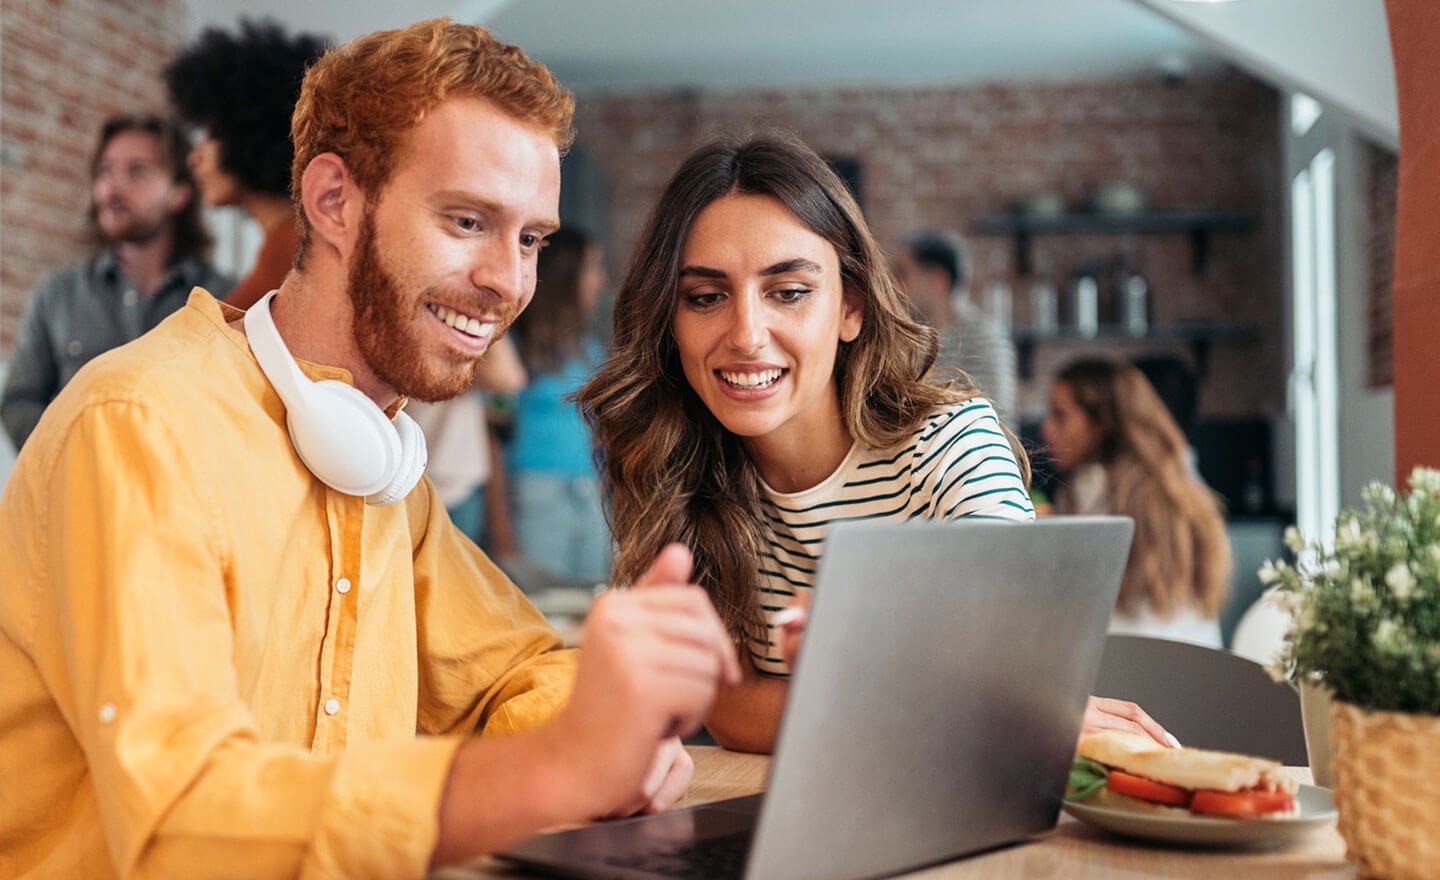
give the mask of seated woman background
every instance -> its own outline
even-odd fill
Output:
[[[1102,359],[1082,359],[1067,366],[1056,376],[1042,433],[1052,461],[1062,473],[1062,483],[1055,499],[1057,514],[1122,514],[1133,518],[1137,527],[1110,632],[1154,636],[1222,647],[1218,615],[1228,593],[1231,564],[1230,550],[1217,496],[1192,474],[1185,437],[1143,374],[1133,366]]]
[[[789,669],[780,647],[785,610],[809,594],[830,522],[848,519],[1034,518],[1027,491],[1028,465],[1016,439],[973,388],[927,382],[937,349],[935,333],[913,319],[851,194],[821,158],[797,140],[774,136],[711,144],[694,153],[670,180],[643,233],[616,301],[612,353],[579,396],[603,456],[602,483],[611,508],[617,583],[631,582],[667,542],[683,542],[693,550],[696,581],[707,589],[736,640],[749,649],[744,682],[723,689],[706,727],[723,746],[750,751],[772,751],[786,694]],[[1093,701],[1086,725],[1130,727],[1163,739],[1164,731],[1131,703]]]

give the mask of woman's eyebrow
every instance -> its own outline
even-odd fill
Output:
[[[723,279],[727,277],[726,273],[722,270],[701,266],[685,266],[680,269],[679,275],[682,277],[693,276],[716,279]]]
[[[761,270],[760,275],[767,276],[781,274],[798,271],[818,273],[824,272],[822,267],[813,261],[802,258],[795,258],[776,263]]]
[[[823,268],[818,264],[805,258],[795,258],[775,263],[759,271],[760,276],[770,276],[799,271],[804,272],[819,273],[823,272]],[[697,265],[683,266],[679,273],[681,277],[691,276],[718,279],[723,279],[729,276],[723,270]]]

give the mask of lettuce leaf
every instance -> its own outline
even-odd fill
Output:
[[[1106,786],[1108,774],[1107,768],[1099,762],[1077,755],[1069,773],[1065,798],[1071,800],[1083,800]]]

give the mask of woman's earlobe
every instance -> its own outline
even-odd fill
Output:
[[[847,343],[855,341],[858,337],[863,326],[863,308],[858,297],[848,293],[844,295],[842,309],[842,320],[840,328],[840,341]]]

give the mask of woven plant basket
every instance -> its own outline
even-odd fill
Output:
[[[1347,859],[1357,865],[1360,877],[1387,880],[1430,880],[1440,875],[1440,768],[1440,716],[1366,710],[1339,700],[1332,700],[1330,742],[1332,751],[1333,793],[1338,811],[1338,827],[1347,847]]]

